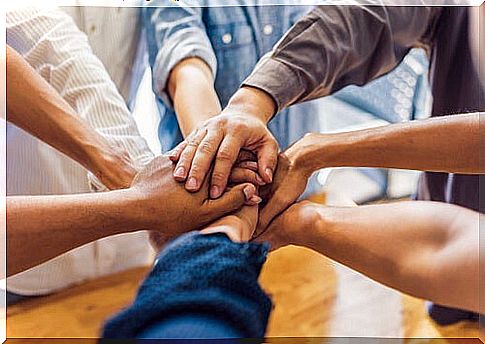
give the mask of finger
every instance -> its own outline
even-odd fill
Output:
[[[198,146],[194,157],[192,163],[188,178],[188,184],[192,184],[187,186],[189,191],[196,192],[200,189],[206,176],[209,171],[220,144],[224,136],[220,130],[216,130],[214,131],[209,131],[205,137]]]
[[[180,158],[175,169],[174,176],[175,179],[180,182],[184,182],[186,180],[191,167],[193,158],[198,147],[198,146],[206,134],[206,129],[200,130],[189,136],[186,140],[186,146],[180,156]]]
[[[241,211],[235,215],[244,223],[243,237],[243,241],[249,241],[253,236],[256,229],[258,218],[258,206],[257,205],[253,206],[249,206],[243,207]]]
[[[211,198],[215,199],[221,196],[226,187],[232,168],[238,156],[241,146],[240,141],[234,136],[226,136],[219,147],[211,180],[211,185],[210,194]]]
[[[244,161],[246,162],[241,162],[237,164],[237,168],[238,167],[251,170],[252,171],[257,172],[259,171],[257,162],[251,161]]]
[[[256,231],[255,236],[257,237],[266,231],[271,222],[285,210],[290,206],[279,194],[275,194],[263,208],[260,212],[258,227]]]
[[[276,168],[278,156],[279,147],[274,139],[265,143],[258,152],[258,158],[259,172],[263,179],[268,183],[272,183],[273,179],[274,172]]]
[[[205,205],[207,214],[209,214],[210,220],[217,219],[227,214],[235,211],[241,209],[245,204],[250,203],[254,203],[251,205],[257,205],[261,201],[258,199],[256,187],[252,184],[246,183],[237,186],[226,192],[221,198],[214,200],[208,200]]]
[[[229,179],[230,184],[252,183],[256,185],[262,186],[266,184],[265,183],[264,180],[260,177],[258,173],[255,172],[248,169],[236,167],[231,171],[231,175]]]
[[[248,150],[242,149],[244,150],[241,150],[238,157],[237,162],[253,161],[257,161],[257,156],[252,152]]]
[[[173,149],[167,153],[168,156],[171,161],[175,163],[178,162],[183,151],[186,147],[187,146],[187,142],[185,141],[183,141]]]

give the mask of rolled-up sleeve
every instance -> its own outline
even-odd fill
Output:
[[[411,48],[430,44],[441,9],[437,7],[389,7],[381,5],[367,6],[356,5],[348,6],[319,6],[299,21],[295,25],[283,38],[270,53],[263,57],[247,80],[243,85],[259,88],[272,95],[280,111],[290,105],[328,95],[348,85],[362,85],[389,72],[399,64]]]
[[[149,6],[143,9],[144,24],[146,29],[150,59],[153,76],[153,90],[163,101],[168,108],[174,108],[171,99],[167,92],[167,85],[170,74],[174,67],[183,60],[192,57],[197,57],[201,59],[210,67],[215,78],[217,70],[217,61],[210,41],[206,33],[206,29],[202,20],[202,1],[188,0],[167,5],[166,1],[152,1]]]

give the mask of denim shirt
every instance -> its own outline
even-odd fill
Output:
[[[271,49],[290,27],[302,16],[311,10],[312,6],[244,6],[248,4],[258,4],[262,1],[233,0],[220,7],[220,2],[213,0],[196,1],[192,0],[169,5],[164,1],[151,1],[150,6],[143,9],[144,22],[146,30],[149,52],[149,58],[153,73],[153,86],[157,97],[161,118],[159,137],[164,151],[173,148],[182,138],[170,99],[165,90],[170,71],[182,60],[189,57],[199,57],[211,67],[215,76],[215,89],[223,106],[226,106],[230,98],[238,89],[245,78],[249,75],[260,58]],[[281,112],[268,126],[283,149],[307,133],[319,131],[318,102],[309,102]],[[183,3],[200,7],[186,7]],[[163,5],[167,7],[155,7]]]
[[[267,3],[262,0],[228,0],[222,8],[218,0],[188,0],[169,5],[163,0],[155,0],[143,9],[144,23],[147,34],[150,62],[153,72],[153,88],[158,97],[161,120],[159,135],[163,149],[167,150],[173,147],[182,139],[169,96],[165,92],[167,80],[170,72],[180,61],[188,57],[198,57],[204,60],[211,68],[215,76],[215,88],[223,106],[226,106],[230,98],[253,69],[260,58],[272,49],[273,47],[298,19],[310,11],[312,6],[297,6],[293,0],[292,5],[270,6],[243,6],[248,4],[255,5]],[[423,52],[414,51],[396,70],[373,83],[364,87],[351,86],[332,96],[336,100],[349,104],[357,112],[369,113],[391,122],[397,122],[410,119],[424,112],[424,101],[427,91],[427,59]],[[336,110],[324,105],[319,101],[313,101],[286,108],[274,118],[269,126],[283,150],[308,132],[320,132],[321,115],[339,115]]]

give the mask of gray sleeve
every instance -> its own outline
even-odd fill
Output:
[[[398,65],[411,48],[418,46],[428,46],[435,24],[440,12],[440,8],[419,7],[353,6],[319,6],[295,24],[270,53],[263,57],[244,84],[264,90],[273,97],[278,107],[278,111],[293,104],[328,95],[350,84],[362,85],[390,71]]]
[[[143,19],[146,30],[151,64],[153,75],[153,89],[156,94],[161,97],[167,107],[173,108],[171,99],[167,92],[167,85],[169,76],[174,67],[183,60],[192,57],[197,57],[201,59],[210,67],[215,78],[217,70],[217,60],[210,41],[206,33],[206,29],[202,20],[202,9],[200,1],[192,0],[179,1],[175,4],[159,3],[164,7],[157,7],[157,1],[152,1],[149,7],[143,8]]]

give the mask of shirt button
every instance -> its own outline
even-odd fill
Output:
[[[225,44],[230,44],[232,41],[232,35],[229,33],[222,35],[222,42]]]
[[[264,34],[269,36],[270,35],[273,33],[273,26],[269,24],[267,25],[265,25],[263,29]]]

